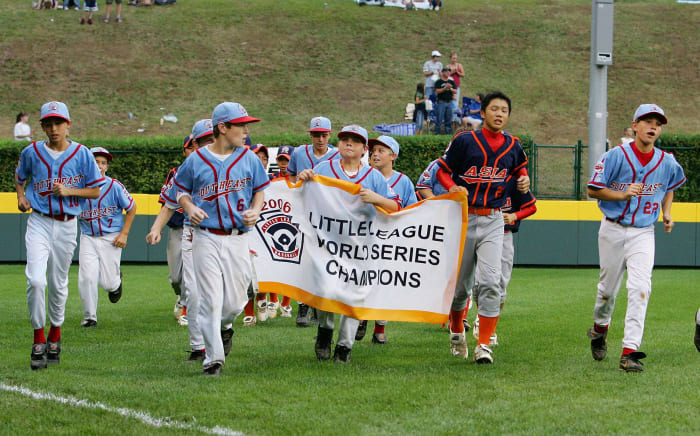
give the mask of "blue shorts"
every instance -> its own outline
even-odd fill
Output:
[[[97,4],[97,0],[85,0],[84,5],[84,10],[87,11],[97,11],[98,9]]]

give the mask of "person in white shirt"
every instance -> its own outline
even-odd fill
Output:
[[[29,116],[26,112],[20,112],[16,118],[16,123],[14,127],[14,139],[18,141],[32,141],[33,131],[27,123]]]

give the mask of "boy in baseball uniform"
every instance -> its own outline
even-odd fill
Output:
[[[362,163],[361,158],[367,150],[368,142],[367,130],[357,125],[350,125],[343,128],[338,134],[338,149],[342,158],[335,160],[327,160],[319,164],[313,169],[306,169],[299,174],[299,180],[308,181],[315,174],[346,181],[352,183],[360,184],[362,188],[359,195],[364,202],[381,207],[390,212],[400,210],[400,202],[398,197],[389,187],[384,176],[377,170]],[[341,314],[340,320],[339,337],[334,353],[334,361],[346,363],[350,361],[351,350],[354,343],[359,324],[359,320]],[[319,360],[326,360],[330,359],[335,314],[318,310],[319,323],[318,332],[315,348],[316,355]]]
[[[187,158],[180,168],[174,182],[178,189],[177,200],[189,217],[190,221],[196,228],[193,236],[192,251],[197,289],[200,299],[198,322],[204,338],[206,355],[203,364],[203,374],[211,376],[219,376],[232,343],[233,330],[230,326],[243,309],[248,300],[248,288],[252,280],[252,270],[247,235],[258,219],[264,200],[264,191],[269,185],[269,179],[259,159],[244,145],[249,123],[261,121],[249,116],[239,103],[225,102],[217,105],[212,114],[214,143],[200,149]]]
[[[18,207],[21,212],[33,211],[28,220],[25,238],[26,252],[27,297],[31,323],[34,333],[31,357],[31,369],[45,369],[48,363],[59,364],[61,349],[61,327],[64,321],[65,306],[68,294],[68,275],[77,237],[77,222],[74,218],[81,213],[80,199],[85,198],[97,199],[100,194],[100,186],[104,184],[105,179],[101,174],[90,151],[82,145],[67,138],[71,121],[67,106],[61,102],[53,101],[43,105],[41,109],[41,127],[49,140],[33,142],[22,150],[15,174],[15,183],[18,201]],[[48,343],[44,332],[47,305],[50,324]],[[45,299],[45,291],[48,283],[48,305]]]
[[[604,360],[607,350],[607,335],[616,299],[625,269],[627,273],[628,302],[622,344],[623,348],[619,368],[627,372],[643,372],[642,360],[647,355],[638,350],[641,344],[647,307],[651,292],[651,279],[654,260],[655,240],[654,225],[663,211],[663,223],[665,232],[670,233],[674,225],[671,213],[674,191],[686,181],[683,170],[673,155],[653,147],[667,121],[662,108],[655,104],[642,104],[636,109],[631,127],[635,130],[635,141],[614,148],[602,155],[588,184],[588,195],[598,200],[598,205],[604,216],[601,222],[598,237],[600,264],[600,280],[598,284],[593,316],[593,325],[588,332],[591,342],[591,349],[594,360]]]
[[[127,242],[129,232],[136,214],[136,205],[133,198],[120,182],[105,175],[114,156],[102,147],[95,147],[90,150],[105,181],[100,190],[100,196],[96,199],[81,199],[82,211],[79,216],[81,229],[79,256],[79,281],[78,286],[83,308],[84,319],[81,324],[84,328],[95,327],[97,323],[98,284],[108,292],[110,302],[117,303],[122,296],[122,283],[120,267],[121,253]],[[126,211],[125,218],[121,211]]]

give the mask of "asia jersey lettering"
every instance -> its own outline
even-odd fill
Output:
[[[502,213],[514,213],[531,206],[537,201],[532,193],[529,189],[528,192],[524,194],[517,190],[517,181],[513,178],[511,178],[506,191],[506,198],[505,203],[501,208]],[[517,234],[521,220],[516,220],[513,224],[505,225],[503,229]]]
[[[430,189],[433,193],[436,196],[448,193],[448,192],[437,179],[437,172],[439,168],[438,160],[433,160],[423,172],[419,178],[416,185],[416,189]]]
[[[404,208],[417,202],[417,199],[414,186],[411,180],[404,174],[395,170],[387,182],[391,190],[398,195],[401,208]]]
[[[111,233],[121,231],[124,221],[122,210],[129,211],[134,208],[134,200],[124,186],[118,181],[109,177],[105,177],[105,184],[100,187],[100,196],[96,199],[88,199],[82,198],[81,203],[83,210],[79,215],[81,233],[91,236],[101,236]]]
[[[36,141],[23,149],[15,173],[15,181],[20,184],[26,184],[25,194],[33,210],[46,214],[56,215],[65,214],[75,216],[79,215],[82,211],[79,197],[59,197],[53,194],[53,184],[60,183],[69,188],[74,188],[78,189],[95,187],[103,185],[105,181],[98,168],[92,153],[84,146],[76,142],[71,141],[68,147],[61,155],[54,159],[47,150],[46,141]]]
[[[249,208],[253,194],[268,187],[270,182],[261,162],[248,148],[238,147],[222,161],[218,159],[210,152],[208,147],[204,147],[191,154],[180,167],[175,177],[174,184],[177,190],[190,195],[194,204],[206,212],[209,218],[204,219],[199,226],[223,230],[237,229],[246,232],[251,230],[242,223],[241,213]]]
[[[164,205],[169,202],[173,204],[177,205],[177,200],[166,196],[166,192],[170,191],[173,192],[177,192],[171,190],[175,176],[179,167],[175,167],[170,170],[166,178],[165,184],[162,186],[158,201],[160,204]],[[178,228],[183,226],[185,218],[182,208],[178,206],[167,223],[168,227],[173,228]]]
[[[492,150],[482,132],[480,130],[460,133],[454,138],[444,154],[438,161],[441,168],[451,174],[452,179],[457,185],[465,187],[468,191],[469,205],[477,207],[500,208],[505,204],[505,192],[509,181],[516,173],[527,165],[527,158],[520,144],[518,139],[506,133],[502,133],[505,138],[504,144],[495,151]]]
[[[627,144],[621,145],[603,154],[595,166],[593,176],[587,185],[592,188],[606,188],[614,191],[625,192],[631,183],[639,183],[643,185],[641,194],[624,201],[608,201],[598,200],[599,207],[605,216],[626,225],[638,227],[647,227],[658,220],[661,209],[661,203],[666,192],[673,191],[685,183],[686,179],[682,168],[673,155],[655,147],[652,159],[643,166],[633,151],[634,142]]]
[[[331,160],[325,161],[318,165],[314,170],[315,174],[346,181],[352,183],[359,184],[364,188],[368,189],[384,197],[395,201],[401,207],[398,195],[392,191],[383,175],[377,170],[368,166],[362,166],[354,177],[346,174],[339,160]]]
[[[328,145],[327,153],[318,159],[314,154],[313,145],[309,144],[305,144],[295,148],[290,159],[287,170],[290,175],[295,176],[306,169],[313,169],[322,162],[341,158],[340,157],[340,153],[333,147]]]

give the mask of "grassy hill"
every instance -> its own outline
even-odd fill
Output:
[[[123,7],[124,23],[103,23],[105,3],[100,1],[95,25],[79,25],[78,11],[34,11],[27,0],[4,0],[0,17],[0,131],[3,137],[11,135],[15,114],[23,109],[31,113],[30,123],[37,129],[40,104],[52,99],[68,102],[74,122],[71,132],[75,138],[138,136],[137,129],[145,128],[143,135],[185,136],[196,119],[209,116],[214,105],[225,100],[238,101],[263,122],[251,128],[251,135],[305,131],[309,119],[319,113],[330,117],[337,127],[353,122],[369,126],[383,122],[401,122],[403,111],[422,75],[422,65],[434,48],[446,55],[455,50],[469,73],[462,90],[465,95],[498,88],[512,96],[514,104],[509,131],[533,135],[538,143],[573,143],[579,138],[587,139],[588,86],[591,0],[446,0],[442,11],[407,12],[397,8],[359,7],[351,0],[180,0],[174,7]],[[695,30],[700,20],[700,6],[676,3],[672,0],[620,0],[616,1],[614,65],[609,69],[609,138],[618,138],[639,103],[653,101],[663,106],[671,119],[668,132],[689,133],[698,131],[697,111],[700,95],[699,65],[700,43]],[[172,111],[181,122],[159,126],[159,117]]]

